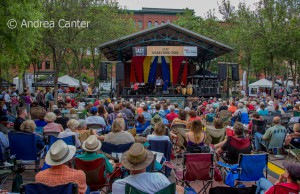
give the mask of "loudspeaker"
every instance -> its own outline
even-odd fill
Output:
[[[124,63],[120,62],[119,61],[116,65],[116,80],[117,82],[120,81],[124,80]]]
[[[236,65],[232,65],[232,80],[235,81],[239,81],[239,66],[237,63]]]
[[[219,67],[219,80],[222,81],[223,81],[227,79],[227,64],[220,64]]]
[[[100,63],[100,75],[99,76],[100,80],[107,80],[107,63]]]

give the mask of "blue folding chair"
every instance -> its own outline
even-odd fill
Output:
[[[108,154],[112,156],[113,158],[113,155],[120,156],[120,158],[122,154],[128,150],[129,150],[133,143],[121,144],[117,145],[106,142],[102,142],[101,150],[106,154]],[[116,158],[114,157],[114,159],[118,159]]]
[[[172,145],[170,141],[164,140],[150,140],[148,149],[152,151],[163,153],[165,158],[165,161],[170,161]],[[170,175],[170,171],[171,169],[166,166],[165,167],[165,175],[168,177]]]
[[[8,137],[10,146],[10,154],[15,156],[15,160],[19,160],[24,164],[30,164],[34,162],[35,164],[35,170],[39,170],[38,169],[40,162],[41,153],[43,153],[44,149],[42,149],[38,154],[36,151],[36,147],[35,134],[31,133],[17,132],[13,131],[8,133]]]
[[[48,186],[44,184],[40,183],[25,183],[27,184],[22,184],[20,188],[20,194],[46,194],[44,193],[51,194],[77,194],[78,192],[78,185],[75,183],[70,183],[62,185],[54,186],[55,187]]]
[[[268,172],[267,163],[268,165],[268,154],[240,154],[239,161],[239,163],[235,165],[223,165],[227,171],[227,176],[225,182],[228,185],[233,186],[234,184],[235,179],[237,182],[236,187],[244,182],[257,181],[261,178],[267,178]]]
[[[67,145],[71,145],[75,146],[75,136],[69,136],[64,138],[60,138],[50,135],[49,138],[49,148],[50,148],[52,144],[56,142],[58,140],[63,140]]]

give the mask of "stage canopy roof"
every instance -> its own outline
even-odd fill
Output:
[[[230,52],[234,50],[231,47],[196,33],[187,29],[183,28],[171,23],[163,24],[158,26],[137,32],[127,36],[117,39],[108,42],[103,44],[99,45],[99,48],[106,58],[110,61],[126,61],[130,60],[133,55],[132,47],[145,46],[197,46],[198,56],[194,57],[195,61],[202,63],[209,61],[215,58]]]

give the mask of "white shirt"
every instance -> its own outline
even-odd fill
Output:
[[[4,96],[5,103],[6,102],[11,102],[11,101],[10,97],[8,93],[7,92]]]
[[[112,194],[125,194],[125,187],[126,183],[127,183],[133,186],[139,190],[150,194],[153,194],[157,192],[170,185],[171,184],[169,180],[163,174],[159,173],[151,173],[145,172],[143,173],[134,175],[130,175],[127,177],[123,179],[119,179],[114,182],[112,186]]]
[[[106,126],[106,124],[103,118],[99,116],[90,116],[86,118],[86,124],[101,124],[102,126]]]

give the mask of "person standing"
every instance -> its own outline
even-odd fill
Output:
[[[11,104],[10,91],[8,90],[4,95],[4,99],[6,107],[8,112],[11,112]]]
[[[24,99],[24,104],[28,114],[29,114],[30,117],[30,108],[33,101],[30,94],[30,93],[29,89],[26,93],[26,95]]]
[[[15,93],[13,93],[11,99],[11,112],[13,116],[17,116],[17,109],[19,105],[18,95]]]

